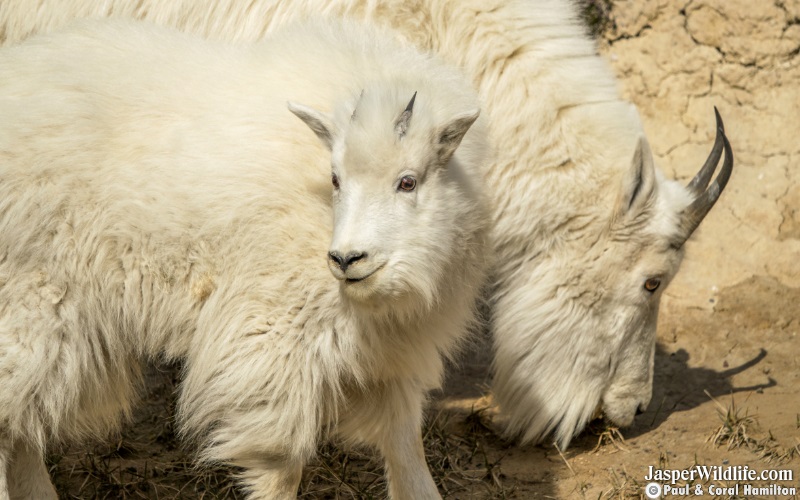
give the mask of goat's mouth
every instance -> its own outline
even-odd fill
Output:
[[[642,415],[647,409],[647,403],[637,402],[632,408],[628,405],[623,404],[609,407],[603,403],[601,408],[595,413],[594,418],[599,418],[607,425],[619,428],[624,428],[632,425],[637,416]]]
[[[352,284],[361,282],[369,278],[375,274],[384,267],[385,264],[382,264],[365,274],[361,276],[355,277],[347,277],[346,274],[344,279],[345,283]]]

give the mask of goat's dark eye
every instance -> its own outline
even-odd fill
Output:
[[[336,174],[332,174],[331,176],[331,180],[332,184],[335,189],[339,189],[340,186],[339,181],[339,180]]]
[[[409,176],[405,176],[401,178],[398,186],[398,190],[407,191],[405,192],[410,192],[414,190],[416,186],[416,178]]]
[[[645,290],[646,290],[651,293],[655,292],[661,284],[661,280],[657,278],[650,278],[645,281],[644,286]]]

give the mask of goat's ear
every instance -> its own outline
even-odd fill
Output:
[[[325,114],[318,111],[310,107],[290,101],[288,103],[288,109],[305,123],[318,137],[326,146],[331,151],[335,135],[335,127],[331,118]]]
[[[461,142],[466,133],[479,116],[480,110],[477,109],[457,116],[442,127],[435,137],[438,159],[441,165],[447,163]]]
[[[645,209],[654,194],[655,181],[655,168],[651,151],[647,140],[642,136],[638,140],[629,171],[624,180],[620,210],[622,215],[627,214],[635,216]]]

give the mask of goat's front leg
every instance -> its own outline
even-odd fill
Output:
[[[384,443],[379,448],[384,457],[389,488],[389,496],[394,500],[421,499],[437,499],[441,498],[426,462],[420,426],[413,422],[408,421],[407,425],[400,424]]]
[[[377,447],[384,458],[388,482],[389,496],[392,500],[425,500],[441,498],[426,462],[422,438],[423,407],[426,391],[402,380],[391,383],[383,383],[364,392],[360,397],[356,396],[345,418],[340,421],[339,433],[348,440],[359,441]]]

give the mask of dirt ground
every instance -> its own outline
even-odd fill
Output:
[[[563,453],[551,445],[521,447],[498,439],[491,431],[487,371],[487,344],[478,345],[458,368],[452,369],[444,393],[436,395],[426,439],[430,465],[447,498],[643,498],[648,468],[686,469],[694,465],[747,466],[757,471],[786,468],[794,473],[792,481],[739,481],[739,492],[720,492],[720,498],[773,498],[744,494],[744,484],[775,484],[800,490],[800,223],[800,118],[800,0],[619,0],[614,3],[608,29],[600,39],[601,51],[618,73],[624,95],[639,106],[652,147],[663,170],[672,178],[689,179],[702,163],[713,141],[713,105],[719,108],[736,155],[736,166],[727,190],[688,245],[683,269],[665,294],[661,310],[652,403],[631,428],[616,431],[596,422]],[[153,388],[144,406],[119,440],[86,453],[79,448],[51,456],[52,469],[63,498],[235,498],[238,494],[223,471],[197,471],[191,467],[191,452],[180,449],[170,426],[176,367],[163,367],[151,375]],[[326,447],[321,461],[309,467],[300,493],[307,498],[381,498],[384,494],[378,465],[360,452],[345,454]],[[738,481],[699,481],[707,498],[709,485],[733,487]]]

